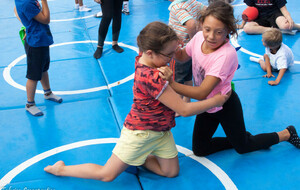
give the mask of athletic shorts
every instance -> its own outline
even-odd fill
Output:
[[[183,84],[187,81],[191,81],[192,79],[192,59],[184,63],[178,61],[174,59],[171,60],[170,66],[173,72],[173,77],[176,82]]]
[[[279,28],[276,23],[276,21],[277,17],[282,16],[284,15],[278,10],[279,11],[274,12],[274,14],[273,14],[269,17],[260,17],[253,21],[259,24],[261,26],[270,27]]]
[[[125,127],[124,126],[121,132],[121,135],[114,149],[113,148],[113,153],[121,160],[125,163],[129,165],[135,166],[139,166],[144,164],[149,154],[154,155],[160,158],[167,159],[175,158],[178,154],[174,139],[171,131],[163,131],[159,132],[150,130],[130,130]]]
[[[42,47],[33,47],[29,46],[25,39],[25,49],[27,57],[27,71],[26,78],[37,81],[41,80],[43,72],[44,72],[48,71],[50,62],[49,47],[50,46]]]

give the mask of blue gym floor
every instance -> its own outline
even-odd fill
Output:
[[[193,123],[195,117],[180,117],[176,119],[177,126],[172,130],[179,151],[180,173],[177,178],[164,178],[142,169],[138,176],[124,172],[113,182],[108,183],[92,180],[53,176],[44,172],[42,168],[59,160],[64,160],[66,164],[96,163],[103,165],[109,157],[120,132],[124,120],[131,107],[134,66],[134,58],[137,54],[136,38],[139,32],[147,23],[158,20],[167,23],[169,1],[161,0],[130,0],[130,16],[122,15],[122,27],[119,40],[125,51],[119,55],[111,49],[111,27],[108,34],[103,57],[96,61],[93,56],[97,41],[98,28],[101,18],[94,18],[93,15],[100,11],[99,5],[92,0],[84,0],[85,5],[92,8],[92,12],[79,12],[74,9],[74,0],[48,0],[51,14],[51,22],[50,26],[55,42],[51,49],[51,64],[49,72],[52,90],[64,99],[61,105],[44,100],[40,84],[36,96],[36,102],[45,115],[41,117],[33,117],[25,111],[26,96],[25,87],[26,60],[25,53],[18,34],[21,24],[13,14],[14,0],[1,0],[0,15],[0,83],[0,189],[54,189],[58,190],[81,189],[87,190],[100,189],[142,189],[146,190],[159,189],[274,189],[300,189],[300,151],[286,141],[268,149],[240,155],[235,150],[227,150],[205,157],[195,157],[191,151]],[[261,56],[265,52],[261,40],[261,35],[248,35],[241,31],[238,39],[231,41],[234,46],[243,46],[238,52],[240,68],[235,74],[234,83],[242,103],[247,130],[254,134],[266,132],[279,131],[293,123],[300,133],[300,92],[300,32],[293,36],[283,34],[283,41],[294,51],[295,65],[285,74],[279,86],[269,86],[263,72],[258,64],[249,61],[249,55]],[[299,4],[298,0],[288,0],[287,7],[296,23],[300,23]],[[235,6],[235,15],[239,18],[246,6],[241,0],[236,0],[231,4]],[[220,126],[215,135],[225,136]]]

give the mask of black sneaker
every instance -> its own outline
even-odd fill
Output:
[[[290,137],[288,141],[289,142],[295,146],[296,148],[300,148],[300,140],[295,128],[295,127],[291,125],[292,126],[289,126],[286,128],[289,132],[290,133]]]

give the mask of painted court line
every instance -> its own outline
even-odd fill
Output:
[[[103,86],[86,89],[70,91],[54,91],[52,92],[58,95],[69,95],[78,94],[89,93],[107,89],[114,87],[127,82],[133,79],[134,77],[134,73],[122,79],[117,81],[113,83]],[[24,54],[16,59],[12,62],[5,68],[4,67],[3,76],[5,81],[12,86],[16,88],[21,90],[26,91],[26,87],[15,82],[11,76],[10,72],[13,67],[19,62],[27,56]],[[89,40],[85,41],[78,41],[68,42],[57,44],[51,45],[50,48],[67,45],[73,44],[92,43],[98,43],[98,41],[94,41]],[[122,43],[118,43],[120,46],[128,48],[138,53],[138,48],[133,46]],[[44,94],[43,90],[36,90],[36,93],[40,94]],[[105,44],[112,44],[112,42],[105,42]]]
[[[20,164],[5,175],[0,181],[0,189],[4,188],[7,185],[19,174],[26,169],[36,163],[47,158],[56,154],[81,147],[92,145],[103,144],[116,143],[118,139],[119,138],[103,138],[99,139],[94,139],[82,141],[77,142],[61,146],[47,151],[37,155]],[[198,162],[204,166],[208,169],[218,178],[225,188],[225,189],[232,190],[237,190],[236,186],[233,182],[223,170],[215,164],[206,158],[204,157],[198,157],[194,155],[193,154],[191,150],[185,148],[178,145],[176,145],[179,152],[182,153]]]

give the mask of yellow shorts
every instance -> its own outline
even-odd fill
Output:
[[[175,158],[178,154],[178,153],[172,133],[169,131],[165,131],[159,132],[148,130],[130,130],[124,127],[121,132],[121,135],[114,149],[113,148],[113,153],[126,164],[135,166],[139,166],[144,164],[147,156],[151,154],[161,158],[168,159]]]

